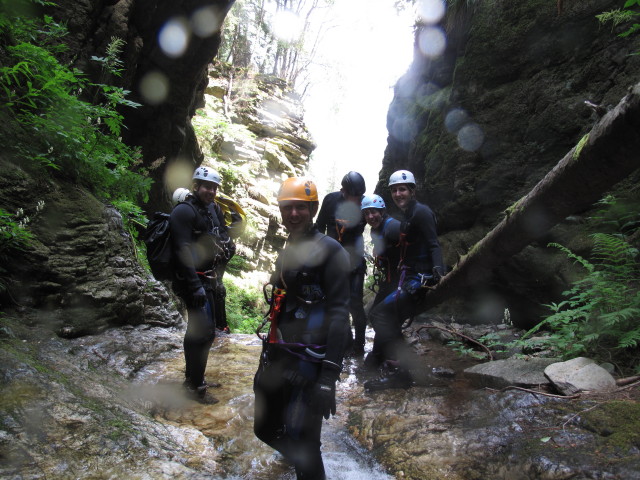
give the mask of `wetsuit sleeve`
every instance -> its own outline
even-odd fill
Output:
[[[347,253],[339,244],[326,236],[323,243],[329,249],[324,271],[322,287],[326,297],[326,309],[325,313],[328,324],[327,350],[325,359],[337,365],[341,365],[349,334],[349,305],[350,291],[348,279],[349,259]]]
[[[419,237],[424,241],[432,267],[438,269],[440,274],[444,274],[444,267],[441,249],[437,235],[437,225],[435,215],[430,209],[423,205],[420,206],[423,208],[416,208],[413,217],[409,220],[412,227],[417,229]]]
[[[331,215],[329,208],[329,196],[325,196],[321,205],[321,207],[316,220],[316,226],[320,233],[326,234],[328,225]]]
[[[172,246],[180,273],[185,279],[186,286],[192,291],[200,287],[201,283],[196,273],[192,251],[193,246],[192,241],[193,232],[196,220],[196,214],[193,207],[185,203],[181,203],[174,208],[170,217],[170,223]]]

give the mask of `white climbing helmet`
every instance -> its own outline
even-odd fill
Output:
[[[415,186],[416,184],[414,175],[410,171],[406,170],[398,170],[390,176],[388,185],[389,187],[396,184],[409,184]]]
[[[175,190],[172,197],[173,204],[176,205],[179,203],[184,202],[186,199],[191,193],[189,189],[181,187]]]
[[[375,194],[365,195],[361,203],[361,211],[369,208],[385,209],[386,207],[384,200],[380,196]]]
[[[221,178],[219,174],[214,170],[208,167],[198,167],[195,171],[193,175],[193,180],[199,180],[212,182],[219,186],[220,186],[221,182]]]

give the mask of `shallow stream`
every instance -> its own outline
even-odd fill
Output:
[[[208,382],[220,382],[223,386],[209,390],[220,402],[213,405],[201,405],[191,401],[180,408],[158,408],[155,416],[180,426],[195,427],[212,440],[219,454],[217,460],[222,478],[235,479],[296,479],[293,469],[283,461],[280,455],[257,439],[253,433],[253,394],[252,389],[253,375],[256,370],[261,347],[260,340],[254,335],[230,335],[217,339],[210,355],[206,376]],[[384,480],[393,478],[385,473],[368,452],[353,439],[346,429],[346,414],[338,405],[338,414],[324,423],[322,435],[324,461],[328,480]],[[179,357],[173,362],[165,365],[164,371],[159,372],[158,383],[177,388],[182,380],[184,366],[183,359]],[[354,383],[348,380],[340,383],[340,389],[347,388]]]

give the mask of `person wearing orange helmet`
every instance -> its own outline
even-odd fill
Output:
[[[255,403],[254,432],[258,438],[278,451],[294,466],[298,480],[325,480],[325,472],[320,450],[322,421],[336,412],[335,387],[341,371],[344,352],[349,336],[349,318],[348,255],[337,241],[319,232],[312,222],[319,208],[317,190],[312,180],[293,176],[283,182],[277,197],[283,224],[289,234],[285,248],[279,253],[270,282],[272,287],[271,306],[268,316],[270,327],[268,335],[263,335],[263,351],[254,382]]]

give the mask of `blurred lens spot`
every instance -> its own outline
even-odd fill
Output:
[[[213,7],[202,7],[194,12],[191,18],[191,24],[194,34],[202,38],[205,38],[219,32],[221,25],[221,19]]]
[[[484,142],[484,135],[480,126],[474,123],[469,123],[461,128],[458,133],[458,143],[461,148],[467,151],[478,151]]]
[[[423,55],[430,58],[435,58],[439,56],[444,52],[446,45],[446,37],[444,32],[440,28],[434,27],[427,27],[420,32],[418,36],[418,46]]]
[[[420,0],[417,11],[419,20],[424,23],[434,24],[438,22],[443,18],[445,11],[445,2],[442,0]]]
[[[187,188],[191,186],[194,169],[193,164],[183,159],[178,159],[168,165],[165,171],[165,177],[164,181],[166,190],[170,196],[178,187],[183,187]]]
[[[454,109],[447,113],[445,120],[445,126],[447,130],[451,133],[455,133],[459,131],[462,127],[464,125],[469,122],[469,118],[466,112],[462,109]]]
[[[170,20],[161,28],[158,40],[161,48],[166,55],[172,58],[176,58],[182,55],[185,51],[188,45],[189,33],[188,23],[182,18],[175,18]]]
[[[142,96],[149,105],[157,105],[163,102],[167,98],[169,91],[169,82],[167,76],[158,71],[153,71],[144,75],[140,82],[139,88]]]

